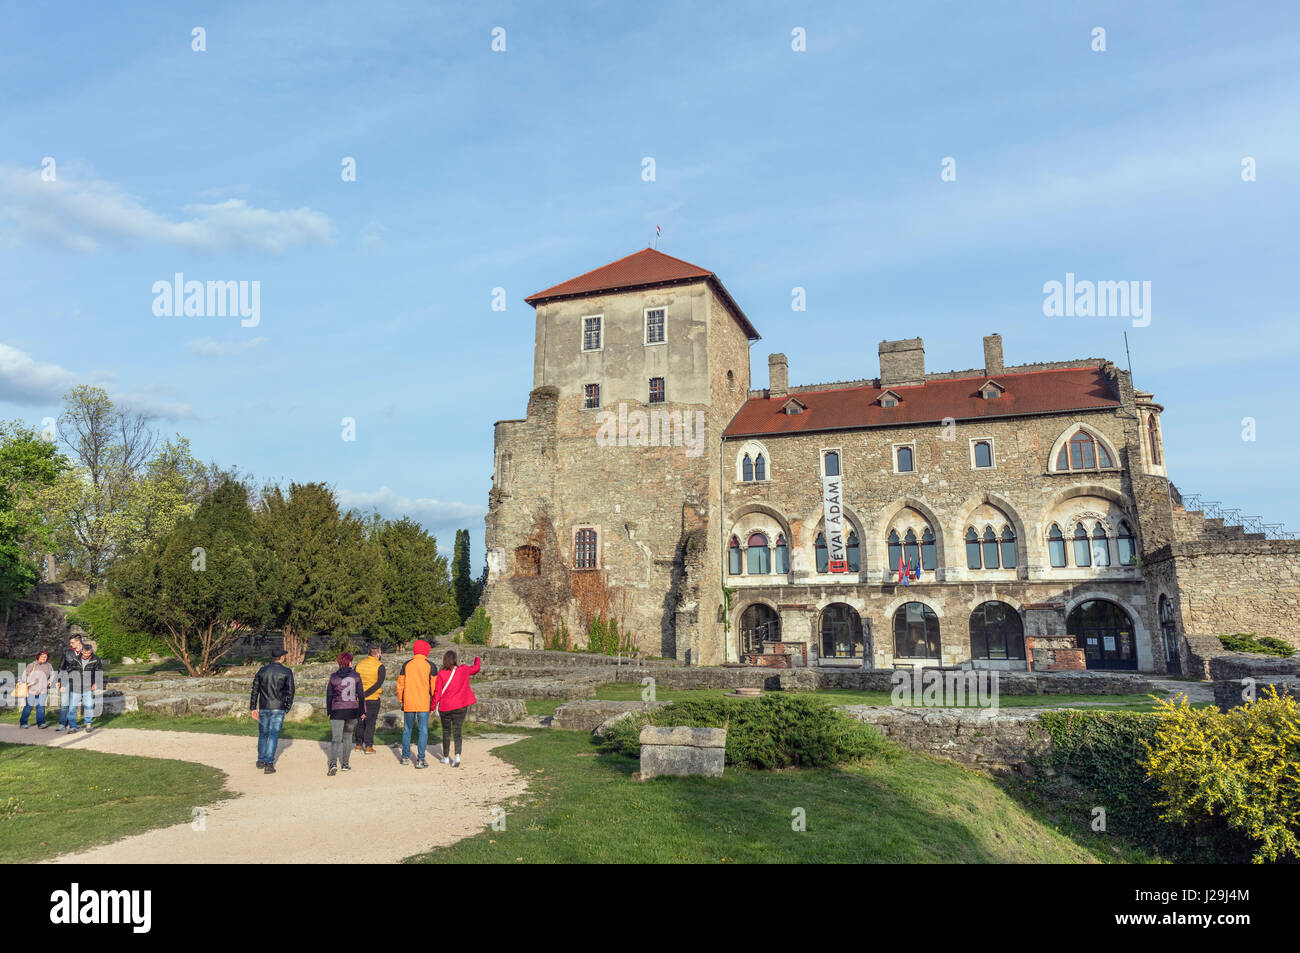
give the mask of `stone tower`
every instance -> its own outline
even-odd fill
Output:
[[[495,424],[494,478],[485,525],[489,575],[483,602],[492,620],[494,644],[542,648],[567,631],[572,644],[586,645],[588,620],[598,615],[615,619],[640,651],[705,664],[725,662],[726,640],[723,616],[721,434],[750,391],[749,346],[758,333],[713,272],[648,248],[526,298],[536,311],[534,377],[526,417]]]

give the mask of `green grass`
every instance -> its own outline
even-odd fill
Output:
[[[114,841],[133,834],[190,820],[192,809],[231,796],[223,788],[226,775],[215,768],[188,762],[25,745],[0,743],[0,863],[28,863]]]
[[[589,739],[580,733],[543,731],[495,751],[529,779],[529,793],[507,808],[506,831],[487,830],[454,845],[408,859],[428,863],[850,863],[981,862],[1074,863],[1095,861],[1095,856],[1034,816],[991,780],[950,763],[900,750],[870,763],[827,769],[795,769],[769,772],[728,767],[723,779],[665,778],[637,781],[638,761],[619,755],[597,755]],[[806,815],[806,831],[793,830],[793,812],[801,807]]]

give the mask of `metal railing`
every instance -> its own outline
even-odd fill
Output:
[[[1240,526],[1245,533],[1262,534],[1268,539],[1281,540],[1292,540],[1300,538],[1300,533],[1287,532],[1282,523],[1264,523],[1262,517],[1243,515],[1239,508],[1225,506],[1219,501],[1207,500],[1198,494],[1181,494],[1182,505],[1187,512],[1199,511],[1206,519],[1218,519],[1223,521],[1224,526]]]

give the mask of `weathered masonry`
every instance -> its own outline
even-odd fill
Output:
[[[1252,632],[1296,639],[1291,622],[1300,608],[1300,542],[1271,540],[1185,509],[1166,472],[1155,395],[1134,388],[1128,373],[1102,357],[1008,366],[999,334],[983,338],[983,366],[961,371],[927,372],[922,339],[880,342],[877,378],[793,386],[784,354],[770,355],[768,388],[751,387],[748,348],[760,335],[714,273],[649,248],[527,298],[536,310],[534,381],[525,419],[496,423],[494,477],[486,521],[489,573],[484,599],[498,644],[540,647],[563,630],[585,645],[587,622],[598,614],[617,619],[641,650],[698,664],[735,663],[883,668],[945,664],[1022,670],[1039,657],[1065,668],[1179,670],[1186,636]]]

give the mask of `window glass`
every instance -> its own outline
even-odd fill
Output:
[[[1067,566],[1065,542],[1059,526],[1053,524],[1048,534],[1049,554],[1049,560],[1052,567],[1060,568]]]
[[[991,451],[991,446],[988,442],[982,441],[975,444],[975,464],[977,468],[988,468],[993,466]]]
[[[824,456],[825,476],[837,476],[840,474],[839,461],[839,455],[835,452],[827,452]]]
[[[913,472],[913,450],[909,447],[900,447],[897,452],[898,472]]]

